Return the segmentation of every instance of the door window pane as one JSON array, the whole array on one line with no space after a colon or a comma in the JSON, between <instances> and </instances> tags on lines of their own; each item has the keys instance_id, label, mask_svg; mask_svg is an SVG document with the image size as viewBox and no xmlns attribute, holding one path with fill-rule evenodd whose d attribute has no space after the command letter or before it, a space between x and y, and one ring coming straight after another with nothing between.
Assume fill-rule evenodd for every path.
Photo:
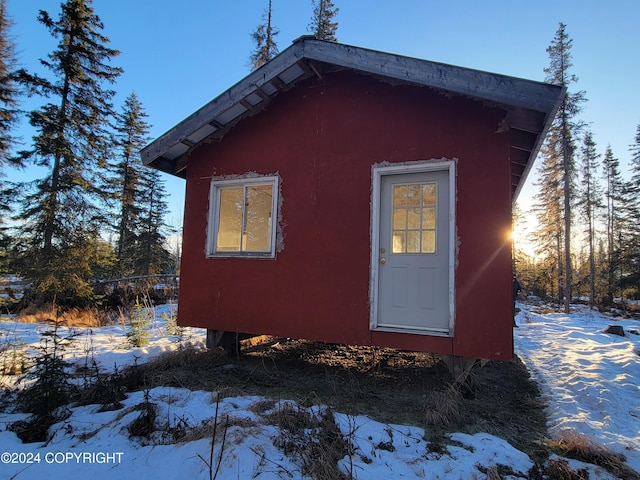
<instances>
[{"instance_id":1,"label":"door window pane","mask_svg":"<svg viewBox=\"0 0 640 480\"><path fill-rule=\"evenodd\" d=\"M407 205L412 206L421 206L421 186L418 184L407 185Z\"/></svg>"},{"instance_id":2,"label":"door window pane","mask_svg":"<svg viewBox=\"0 0 640 480\"><path fill-rule=\"evenodd\" d=\"M411 230L421 230L421 208L409 208L407 211L407 228Z\"/></svg>"},{"instance_id":3,"label":"door window pane","mask_svg":"<svg viewBox=\"0 0 640 480\"><path fill-rule=\"evenodd\" d=\"M423 205L427 205L429 206L436 205L437 183L431 182L422 186L423 200Z\"/></svg>"},{"instance_id":4,"label":"door window pane","mask_svg":"<svg viewBox=\"0 0 640 480\"><path fill-rule=\"evenodd\" d=\"M394 195L394 207L403 207L407 205L407 188L403 184L399 186L394 186L393 197Z\"/></svg>"},{"instance_id":5,"label":"door window pane","mask_svg":"<svg viewBox=\"0 0 640 480\"><path fill-rule=\"evenodd\" d=\"M426 207L422 209L422 225L424 229L431 229L435 230L436 226L436 211L434 207Z\"/></svg>"},{"instance_id":6,"label":"door window pane","mask_svg":"<svg viewBox=\"0 0 640 480\"><path fill-rule=\"evenodd\" d=\"M421 231L407 231L407 253L420 253L421 246L420 241L420 237Z\"/></svg>"},{"instance_id":7,"label":"door window pane","mask_svg":"<svg viewBox=\"0 0 640 480\"><path fill-rule=\"evenodd\" d=\"M422 231L422 243L421 247L422 253L435 253L436 249L436 241L435 230L431 231Z\"/></svg>"},{"instance_id":8,"label":"door window pane","mask_svg":"<svg viewBox=\"0 0 640 480\"><path fill-rule=\"evenodd\" d=\"M429 254L436 254L437 222L437 182L427 182L393 186L393 204L392 253Z\"/></svg>"},{"instance_id":9,"label":"door window pane","mask_svg":"<svg viewBox=\"0 0 640 480\"><path fill-rule=\"evenodd\" d=\"M393 220L393 229L406 229L406 219L407 213L405 207L400 209L394 209Z\"/></svg>"}]
</instances>

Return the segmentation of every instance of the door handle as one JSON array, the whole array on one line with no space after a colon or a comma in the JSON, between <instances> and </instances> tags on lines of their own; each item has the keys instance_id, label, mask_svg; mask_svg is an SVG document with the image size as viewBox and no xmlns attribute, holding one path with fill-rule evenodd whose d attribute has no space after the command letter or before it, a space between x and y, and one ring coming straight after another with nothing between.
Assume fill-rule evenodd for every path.
<instances>
[{"instance_id":1,"label":"door handle","mask_svg":"<svg viewBox=\"0 0 640 480\"><path fill-rule=\"evenodd\" d=\"M385 264L386 263L386 259L385 258L381 258L380 261L381 264Z\"/></svg>"}]
</instances>

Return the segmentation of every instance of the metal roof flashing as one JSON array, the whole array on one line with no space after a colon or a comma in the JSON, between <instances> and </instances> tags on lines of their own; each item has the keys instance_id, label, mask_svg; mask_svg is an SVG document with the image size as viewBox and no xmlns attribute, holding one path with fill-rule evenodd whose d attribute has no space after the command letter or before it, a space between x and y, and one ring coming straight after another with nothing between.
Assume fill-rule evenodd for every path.
<instances>
[{"instance_id":1,"label":"metal roof flashing","mask_svg":"<svg viewBox=\"0 0 640 480\"><path fill-rule=\"evenodd\" d=\"M324 71L337 68L354 70L405 83L432 88L454 94L467 96L502 106L508 113L505 127L512 131L512 193L515 200L532 165L565 94L565 89L560 86L383 52L332 42L324 41L305 35L294 40L292 45L173 127L141 150L141 156L144 164L177 176L185 177L187 164L186 159L191 150L204 142L220 139L242 119L265 109L273 98L302 80L314 76L322 78Z\"/></svg>"}]
</instances>

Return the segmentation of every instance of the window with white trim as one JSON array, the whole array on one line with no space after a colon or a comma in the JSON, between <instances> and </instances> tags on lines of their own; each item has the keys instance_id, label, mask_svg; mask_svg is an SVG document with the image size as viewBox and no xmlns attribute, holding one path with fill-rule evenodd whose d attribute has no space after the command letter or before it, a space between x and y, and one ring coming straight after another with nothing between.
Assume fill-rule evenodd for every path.
<instances>
[{"instance_id":1,"label":"window with white trim","mask_svg":"<svg viewBox=\"0 0 640 480\"><path fill-rule=\"evenodd\" d=\"M271 258L275 256L279 176L269 176L226 180L212 180L210 192L209 223L207 247L207 255L221 257L264 257Z\"/></svg>"}]
</instances>

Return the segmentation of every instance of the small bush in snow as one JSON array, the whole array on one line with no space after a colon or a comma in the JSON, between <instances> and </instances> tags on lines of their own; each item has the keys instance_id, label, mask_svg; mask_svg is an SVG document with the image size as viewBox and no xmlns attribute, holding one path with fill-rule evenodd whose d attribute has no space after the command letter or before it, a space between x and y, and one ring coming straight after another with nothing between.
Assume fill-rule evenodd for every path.
<instances>
[{"instance_id":1,"label":"small bush in snow","mask_svg":"<svg viewBox=\"0 0 640 480\"><path fill-rule=\"evenodd\" d=\"M46 440L50 426L64 419L69 413L67 406L76 388L70 383L67 369L72 365L64 359L64 352L78 334L71 333L64 337L60 334L60 322L54 320L54 327L42 333L41 355L35 358L33 366L26 372L24 379L33 381L18 394L18 404L23 411L34 414L26 420L16 422L8 427L14 431L23 442L40 442Z\"/></svg>"},{"instance_id":2,"label":"small bush in snow","mask_svg":"<svg viewBox=\"0 0 640 480\"><path fill-rule=\"evenodd\" d=\"M19 375L24 373L28 368L27 356L25 352L25 342L17 339L15 335L11 335L8 331L0 328L0 375Z\"/></svg>"},{"instance_id":3,"label":"small bush in snow","mask_svg":"<svg viewBox=\"0 0 640 480\"><path fill-rule=\"evenodd\" d=\"M165 321L165 331L167 335L171 335L176 336L182 338L184 332L184 328L177 325L177 316L175 311L172 307L169 312L161 314L161 316Z\"/></svg>"},{"instance_id":4,"label":"small bush in snow","mask_svg":"<svg viewBox=\"0 0 640 480\"><path fill-rule=\"evenodd\" d=\"M149 328L152 322L153 316L153 310L144 305L137 301L131 312L129 322L129 329L126 334L127 342L133 347L141 347L147 345L150 340Z\"/></svg>"}]
</instances>

